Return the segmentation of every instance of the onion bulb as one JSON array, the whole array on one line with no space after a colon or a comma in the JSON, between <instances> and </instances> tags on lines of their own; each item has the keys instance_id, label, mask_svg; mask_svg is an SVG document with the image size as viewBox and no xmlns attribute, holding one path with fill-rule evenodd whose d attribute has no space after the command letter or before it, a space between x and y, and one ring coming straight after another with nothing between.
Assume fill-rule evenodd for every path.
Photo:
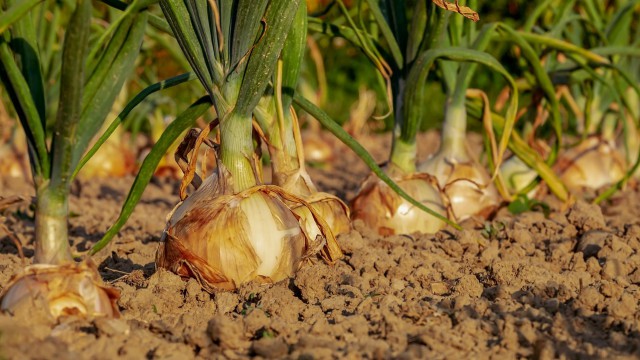
<instances>
[{"instance_id":1,"label":"onion bulb","mask_svg":"<svg viewBox=\"0 0 640 360\"><path fill-rule=\"evenodd\" d=\"M487 216L500 205L500 197L486 170L477 163L470 159L465 150L459 151L441 151L434 155L418 166L419 171L430 174L436 178L439 186L442 190L443 196L450 205L454 220L462 221L474 215Z\"/></svg>"},{"instance_id":2,"label":"onion bulb","mask_svg":"<svg viewBox=\"0 0 640 360\"><path fill-rule=\"evenodd\" d=\"M1 305L1 310L15 312L22 308L26 311L34 306L46 308L50 315L55 318L65 315L79 315L89 317L101 316L118 317L119 313L116 301L119 297L118 290L104 285L94 265L88 262L82 263L70 263L59 265L39 264L28 266L23 274L13 279L2 296Z\"/></svg>"},{"instance_id":3,"label":"onion bulb","mask_svg":"<svg viewBox=\"0 0 640 360\"><path fill-rule=\"evenodd\" d=\"M371 174L363 183L358 194L352 202L353 219L361 219L367 226L376 230L380 235L407 234L416 232L429 233L435 233L446 226L444 222L416 207L401 197L376 176ZM438 190L430 176L423 174L401 175L393 165L384 168L390 177L409 195L424 205L445 216L446 212Z\"/></svg>"},{"instance_id":4,"label":"onion bulb","mask_svg":"<svg viewBox=\"0 0 640 360\"><path fill-rule=\"evenodd\" d=\"M557 163L556 167L561 175L561 179L568 188L574 190L578 190L586 188L591 189L597 189L615 183L623 178L626 172L626 166L623 158L616 149L612 142L606 141L597 136L591 136L576 146L569 149L561 156Z\"/></svg>"},{"instance_id":5,"label":"onion bulb","mask_svg":"<svg viewBox=\"0 0 640 360\"><path fill-rule=\"evenodd\" d=\"M26 137L22 135L19 136L17 131L14 136L8 135L0 137L0 174L7 177L20 178L27 178L31 176L31 171L28 159ZM8 123L6 126L9 127Z\"/></svg>"},{"instance_id":6,"label":"onion bulb","mask_svg":"<svg viewBox=\"0 0 640 360\"><path fill-rule=\"evenodd\" d=\"M304 198L309 205L317 212L319 216L323 218L334 236L348 232L351 228L350 213L348 206L341 200L335 196L322 192L316 192ZM306 205L298 203L299 204L291 204L291 209L300 219L300 221L309 235L314 238L321 234L320 229L312 213Z\"/></svg>"},{"instance_id":7,"label":"onion bulb","mask_svg":"<svg viewBox=\"0 0 640 360\"><path fill-rule=\"evenodd\" d=\"M318 212L319 216L325 220L334 236L348 232L350 228L350 212L348 206L341 200L335 196L324 192L319 192L306 170L305 159L308 144L303 141L300 131L297 115L292 107L290 108L291 124L291 131L286 135L291 135L295 149L290 154L275 147L270 147L272 158L272 167L274 184L281 187L287 192L303 199ZM307 206L299 203L290 203L291 209L300 219L307 232L315 238L319 231L317 224ZM312 132L314 136L319 137L318 132Z\"/></svg>"},{"instance_id":8,"label":"onion bulb","mask_svg":"<svg viewBox=\"0 0 640 360\"><path fill-rule=\"evenodd\" d=\"M334 150L320 134L318 134L318 130L310 130L302 133L302 136L304 144L304 149L303 154L306 161L313 163L326 164L330 166L331 162L334 158Z\"/></svg>"},{"instance_id":9,"label":"onion bulb","mask_svg":"<svg viewBox=\"0 0 640 360\"><path fill-rule=\"evenodd\" d=\"M255 280L266 282L276 282L292 276L306 258L324 249L321 253L326 261L333 262L340 257L341 253L328 226L307 203L275 186L259 185L232 195L226 190L230 188L224 179L231 176L225 172L223 165L219 165L218 172L208 177L200 188L176 207L169 220L156 256L156 265L170 270L181 276L196 278L207 292L212 292L217 289L231 290L242 284ZM310 235L286 202L300 202L309 209L317 223L320 230L317 237Z\"/></svg>"},{"instance_id":10,"label":"onion bulb","mask_svg":"<svg viewBox=\"0 0 640 360\"><path fill-rule=\"evenodd\" d=\"M106 141L100 148L83 167L78 176L83 179L117 177L122 177L131 174L135 171L136 161L134 153L130 146L127 144L127 140L119 128Z\"/></svg>"},{"instance_id":11,"label":"onion bulb","mask_svg":"<svg viewBox=\"0 0 640 360\"><path fill-rule=\"evenodd\" d=\"M348 207L342 200L335 196L328 193L318 191L302 164L299 168L289 174L281 172L275 174L274 179L276 185L280 186L286 191L302 198L325 220L334 236L347 232L351 229L350 215L350 211ZM291 209L297 216L301 218L301 222L308 232L314 234L313 237L318 234L319 230L315 220L307 207L300 203L289 203Z\"/></svg>"},{"instance_id":12,"label":"onion bulb","mask_svg":"<svg viewBox=\"0 0 640 360\"><path fill-rule=\"evenodd\" d=\"M499 171L505 182L507 188L510 193L518 193L535 180L538 175L536 171L532 169L516 156L512 156L501 163ZM538 187L536 187L527 194L530 198L535 197Z\"/></svg>"}]
</instances>

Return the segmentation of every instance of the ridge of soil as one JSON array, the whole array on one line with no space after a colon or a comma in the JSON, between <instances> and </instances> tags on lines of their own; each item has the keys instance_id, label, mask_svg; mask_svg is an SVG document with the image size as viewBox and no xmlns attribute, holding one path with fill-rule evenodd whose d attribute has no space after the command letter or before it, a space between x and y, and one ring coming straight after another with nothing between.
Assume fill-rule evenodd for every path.
<instances>
[{"instance_id":1,"label":"ridge of soil","mask_svg":"<svg viewBox=\"0 0 640 360\"><path fill-rule=\"evenodd\" d=\"M554 211L547 217L539 211L513 215L503 208L491 222L469 221L463 230L446 229L434 235L380 236L356 220L352 231L337 238L346 256L333 267L318 261L305 265L293 279L270 285L247 284L235 292L205 293L194 279L186 281L169 272L154 269L154 256L166 217L177 201L177 180L154 179L125 227L107 248L94 257L104 280L120 290L121 319L86 319L70 316L54 322L38 311L0 315L0 358L19 359L72 358L81 359L146 358L150 359L239 358L250 357L304 359L352 358L399 359L504 358L569 359L600 358L636 359L640 357L640 191L628 188L600 207L580 200L565 211L549 200ZM71 243L76 251L86 251L98 240L117 216L133 178L82 181L75 184L70 206ZM350 151L344 149L331 168L309 169L319 188L350 200L369 171ZM5 225L21 240L28 263L33 255L33 223L28 203L4 211ZM0 230L0 291L23 266L13 242ZM31 186L22 179L0 177L0 196L15 195L32 196ZM381 161L388 146L387 137L369 136L364 142ZM429 132L420 143L434 149L436 136Z\"/></svg>"}]
</instances>

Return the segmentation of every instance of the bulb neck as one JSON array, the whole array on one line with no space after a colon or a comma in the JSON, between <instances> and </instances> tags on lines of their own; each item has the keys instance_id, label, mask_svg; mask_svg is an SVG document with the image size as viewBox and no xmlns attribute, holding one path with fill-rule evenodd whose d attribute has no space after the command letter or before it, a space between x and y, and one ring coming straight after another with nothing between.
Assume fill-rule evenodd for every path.
<instances>
[{"instance_id":1,"label":"bulb neck","mask_svg":"<svg viewBox=\"0 0 640 360\"><path fill-rule=\"evenodd\" d=\"M240 192L249 188L257 185L256 173L253 166L254 158L254 150L252 134L252 120L251 116L241 116L235 113L231 113L221 121L220 128L220 159L232 177L229 182L233 187L234 193Z\"/></svg>"},{"instance_id":2,"label":"bulb neck","mask_svg":"<svg viewBox=\"0 0 640 360\"><path fill-rule=\"evenodd\" d=\"M445 110L445 117L442 134L442 142L440 147L440 151L451 155L464 154L466 141L467 113L464 101L460 102L455 102L450 99L447 103Z\"/></svg>"},{"instance_id":3,"label":"bulb neck","mask_svg":"<svg viewBox=\"0 0 640 360\"><path fill-rule=\"evenodd\" d=\"M47 181L38 186L36 194L35 229L36 246L34 262L40 264L47 264L58 265L72 260L68 236L68 191L55 191L50 187L50 183Z\"/></svg>"},{"instance_id":4,"label":"bulb neck","mask_svg":"<svg viewBox=\"0 0 640 360\"><path fill-rule=\"evenodd\" d=\"M395 137L393 142L391 154L390 159L390 163L397 167L402 171L407 174L412 174L416 172L416 160L417 146L415 141L408 142L404 141L399 137Z\"/></svg>"}]
</instances>

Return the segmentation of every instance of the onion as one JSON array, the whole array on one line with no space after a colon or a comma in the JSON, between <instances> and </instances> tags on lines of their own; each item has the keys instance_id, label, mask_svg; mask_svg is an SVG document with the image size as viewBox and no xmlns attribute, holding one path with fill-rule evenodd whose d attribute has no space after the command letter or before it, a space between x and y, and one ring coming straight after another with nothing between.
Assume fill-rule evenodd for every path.
<instances>
[{"instance_id":1,"label":"onion","mask_svg":"<svg viewBox=\"0 0 640 360\"><path fill-rule=\"evenodd\" d=\"M120 131L116 131L101 147L83 167L79 173L79 177L84 179L97 178L122 177L131 174L135 171L136 163L136 159L132 149L127 145L125 137Z\"/></svg>"},{"instance_id":2,"label":"onion","mask_svg":"<svg viewBox=\"0 0 640 360\"><path fill-rule=\"evenodd\" d=\"M276 173L274 177L275 184L282 187L286 191L302 198L312 207L317 211L318 215L325 220L334 236L347 232L351 229L350 220L350 211L348 207L342 200L335 196L328 193L318 191L305 169L304 164L301 164L300 167L291 173L286 174L282 172ZM291 209L297 216L301 218L301 222L307 231L315 238L319 231L317 224L307 206L299 203L289 203Z\"/></svg>"},{"instance_id":3,"label":"onion","mask_svg":"<svg viewBox=\"0 0 640 360\"><path fill-rule=\"evenodd\" d=\"M591 136L580 143L576 146L567 150L560 158L556 166L561 175L561 179L568 188L575 191L583 188L596 189L615 183L623 178L626 172L626 167L624 159L611 141L607 141L597 136Z\"/></svg>"},{"instance_id":4,"label":"onion","mask_svg":"<svg viewBox=\"0 0 640 360\"><path fill-rule=\"evenodd\" d=\"M470 159L465 150L453 152L441 151L418 166L418 170L430 174L436 178L445 198L449 201L455 221L462 221L474 215L487 216L500 205L500 197L486 170L477 163Z\"/></svg>"},{"instance_id":5,"label":"onion","mask_svg":"<svg viewBox=\"0 0 640 360\"><path fill-rule=\"evenodd\" d=\"M350 213L348 206L340 199L330 194L322 192L316 192L304 198L306 202L317 212L319 216L323 218L334 236L349 232L351 228ZM321 234L320 228L308 207L302 204L292 204L291 209L300 219L302 224L309 235L314 238Z\"/></svg>"},{"instance_id":6,"label":"onion","mask_svg":"<svg viewBox=\"0 0 640 360\"><path fill-rule=\"evenodd\" d=\"M304 160L314 163L320 163L329 165L334 158L334 150L323 138L317 131L306 131L302 133L304 145Z\"/></svg>"},{"instance_id":7,"label":"onion","mask_svg":"<svg viewBox=\"0 0 640 360\"><path fill-rule=\"evenodd\" d=\"M256 280L264 282L276 282L292 276L305 259L323 248L325 260L332 262L342 255L328 226L305 201L284 191L280 187L264 185L255 186L235 194L228 193L229 187L225 180L230 174L220 175L226 170L219 164L218 172L207 178L201 187L183 202L178 205L170 217L163 236L163 241L156 256L156 265L170 270L184 277L195 277L206 291L212 292L218 289L231 290L244 283ZM316 221L319 233L312 237L288 206L287 202L296 202L306 207Z\"/></svg>"},{"instance_id":8,"label":"onion","mask_svg":"<svg viewBox=\"0 0 640 360\"><path fill-rule=\"evenodd\" d=\"M104 285L94 265L88 262L81 263L69 263L61 265L38 264L29 266L25 269L25 273L12 280L2 297L0 306L3 311L17 311L21 308L30 309L34 304L44 307L52 317L57 318L63 315L78 315L90 317L101 316L118 317L119 313L116 301L119 296L118 290Z\"/></svg>"},{"instance_id":9,"label":"onion","mask_svg":"<svg viewBox=\"0 0 640 360\"><path fill-rule=\"evenodd\" d=\"M536 171L532 169L516 156L511 156L501 164L499 172L505 181L506 186L510 193L518 193L531 183L538 175ZM527 194L529 198L534 198L539 188L540 187L536 187Z\"/></svg>"},{"instance_id":10,"label":"onion","mask_svg":"<svg viewBox=\"0 0 640 360\"><path fill-rule=\"evenodd\" d=\"M360 219L368 226L374 229L381 235L406 234L417 232L428 233L434 233L445 227L445 223L411 204L401 197L373 174L364 181L356 198L352 201L353 219ZM396 183L409 195L426 206L445 216L446 212L438 190L434 183L434 179L425 174L402 175L392 166L384 169Z\"/></svg>"}]
</instances>

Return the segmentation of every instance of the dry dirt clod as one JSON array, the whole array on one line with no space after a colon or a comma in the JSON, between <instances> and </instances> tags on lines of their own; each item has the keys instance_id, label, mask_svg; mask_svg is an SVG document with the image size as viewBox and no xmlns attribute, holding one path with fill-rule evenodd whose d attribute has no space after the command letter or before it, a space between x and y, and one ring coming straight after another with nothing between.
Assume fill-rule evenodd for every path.
<instances>
[{"instance_id":1,"label":"dry dirt clod","mask_svg":"<svg viewBox=\"0 0 640 360\"><path fill-rule=\"evenodd\" d=\"M449 288L446 283L440 282L435 282L430 284L430 290L434 295L443 296L449 293L450 292Z\"/></svg>"},{"instance_id":2,"label":"dry dirt clod","mask_svg":"<svg viewBox=\"0 0 640 360\"><path fill-rule=\"evenodd\" d=\"M288 354L288 346L283 339L279 338L267 338L265 337L253 342L251 348L254 354L268 359L272 359L281 358Z\"/></svg>"},{"instance_id":3,"label":"dry dirt clod","mask_svg":"<svg viewBox=\"0 0 640 360\"><path fill-rule=\"evenodd\" d=\"M212 318L208 323L207 328L207 332L215 344L219 345L222 350L230 350L247 349L249 342L244 333L242 325L237 321L231 321L223 316L217 315Z\"/></svg>"},{"instance_id":4,"label":"dry dirt clod","mask_svg":"<svg viewBox=\"0 0 640 360\"><path fill-rule=\"evenodd\" d=\"M579 199L568 212L567 217L568 221L580 230L584 231L603 229L607 226L603 216L601 208L598 205L590 204Z\"/></svg>"}]
</instances>

